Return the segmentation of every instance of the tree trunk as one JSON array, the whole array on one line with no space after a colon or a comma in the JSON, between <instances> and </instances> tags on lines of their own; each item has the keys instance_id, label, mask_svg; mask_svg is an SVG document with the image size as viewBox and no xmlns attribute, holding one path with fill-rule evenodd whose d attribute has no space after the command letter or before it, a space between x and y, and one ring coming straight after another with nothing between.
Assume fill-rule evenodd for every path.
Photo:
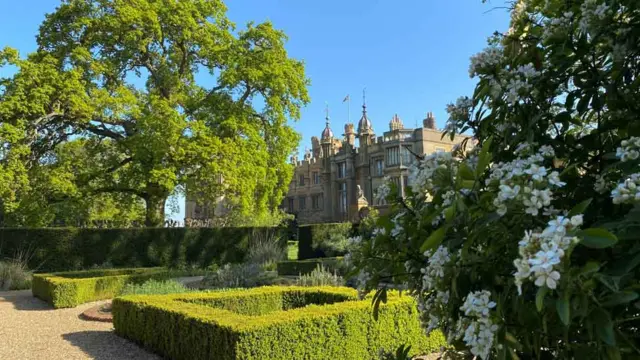
<instances>
[{"instance_id":1,"label":"tree trunk","mask_svg":"<svg viewBox=\"0 0 640 360\"><path fill-rule=\"evenodd\" d=\"M160 227L164 226L165 216L165 203L167 199L167 196L157 196L149 195L144 199L146 204L146 209L145 226L150 227Z\"/></svg>"}]
</instances>

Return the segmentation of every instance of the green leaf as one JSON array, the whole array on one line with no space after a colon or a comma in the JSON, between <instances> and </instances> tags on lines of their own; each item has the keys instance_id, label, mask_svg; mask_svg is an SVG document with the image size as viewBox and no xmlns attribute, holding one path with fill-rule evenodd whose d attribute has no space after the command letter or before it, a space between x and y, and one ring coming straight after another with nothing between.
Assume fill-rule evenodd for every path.
<instances>
[{"instance_id":1,"label":"green leaf","mask_svg":"<svg viewBox=\"0 0 640 360\"><path fill-rule=\"evenodd\" d=\"M511 347L516 349L516 350L520 351L522 350L522 346L515 336L509 332L507 331L505 334L505 340Z\"/></svg>"},{"instance_id":2,"label":"green leaf","mask_svg":"<svg viewBox=\"0 0 640 360\"><path fill-rule=\"evenodd\" d=\"M622 358L619 350L618 347L611 346L607 346L606 349L606 354L608 359L613 360L621 360Z\"/></svg>"},{"instance_id":3,"label":"green leaf","mask_svg":"<svg viewBox=\"0 0 640 360\"><path fill-rule=\"evenodd\" d=\"M579 114L584 114L587 109L588 106L591 99L591 94L585 94L580 100L578 103L577 108Z\"/></svg>"},{"instance_id":4,"label":"green leaf","mask_svg":"<svg viewBox=\"0 0 640 360\"><path fill-rule=\"evenodd\" d=\"M478 157L478 161L476 169L476 178L480 178L484 173L491 160L491 155L490 150L493 138L492 136L485 140L482 146L480 153Z\"/></svg>"},{"instance_id":5,"label":"green leaf","mask_svg":"<svg viewBox=\"0 0 640 360\"><path fill-rule=\"evenodd\" d=\"M536 296L536 307L539 313L540 312L541 312L543 308L544 304L544 299L549 289L545 286L539 288L537 293Z\"/></svg>"},{"instance_id":6,"label":"green leaf","mask_svg":"<svg viewBox=\"0 0 640 360\"><path fill-rule=\"evenodd\" d=\"M423 253L428 250L435 248L441 244L446 234L448 227L446 226L442 226L436 230L425 240L420 249L420 252Z\"/></svg>"},{"instance_id":7,"label":"green leaf","mask_svg":"<svg viewBox=\"0 0 640 360\"><path fill-rule=\"evenodd\" d=\"M445 218L446 222L450 222L453 218L455 215L456 211L456 207L455 202L454 204L446 208L444 211Z\"/></svg>"},{"instance_id":8,"label":"green leaf","mask_svg":"<svg viewBox=\"0 0 640 360\"><path fill-rule=\"evenodd\" d=\"M581 269L579 273L580 275L584 275L599 271L600 266L600 263L596 261L588 261Z\"/></svg>"},{"instance_id":9,"label":"green leaf","mask_svg":"<svg viewBox=\"0 0 640 360\"><path fill-rule=\"evenodd\" d=\"M581 238L580 243L585 246L598 249L607 248L612 246L616 244L618 240L616 236L611 234L608 230L601 228L591 228L579 231L577 235Z\"/></svg>"},{"instance_id":10,"label":"green leaf","mask_svg":"<svg viewBox=\"0 0 640 360\"><path fill-rule=\"evenodd\" d=\"M625 304L635 300L639 297L636 292L628 291L623 291L621 292L615 293L608 296L601 300L601 305L605 307L612 307L618 305Z\"/></svg>"},{"instance_id":11,"label":"green leaf","mask_svg":"<svg viewBox=\"0 0 640 360\"><path fill-rule=\"evenodd\" d=\"M592 198L590 198L578 204L572 208L568 215L570 217L581 214L583 214L586 209L590 204L592 200Z\"/></svg>"},{"instance_id":12,"label":"green leaf","mask_svg":"<svg viewBox=\"0 0 640 360\"><path fill-rule=\"evenodd\" d=\"M385 287L386 288L381 288L377 290L373 297L372 301L373 309L373 316L376 321L378 320L380 302L386 304L387 300L387 288Z\"/></svg>"},{"instance_id":13,"label":"green leaf","mask_svg":"<svg viewBox=\"0 0 640 360\"><path fill-rule=\"evenodd\" d=\"M471 169L467 164L466 162L461 162L458 169L458 174L462 179L467 180L475 180L474 174L473 173Z\"/></svg>"},{"instance_id":14,"label":"green leaf","mask_svg":"<svg viewBox=\"0 0 640 360\"><path fill-rule=\"evenodd\" d=\"M591 317L594 323L596 333L601 340L607 344L613 346L616 344L615 336L613 328L613 323L609 314L607 311L601 308L597 308L591 313Z\"/></svg>"},{"instance_id":15,"label":"green leaf","mask_svg":"<svg viewBox=\"0 0 640 360\"><path fill-rule=\"evenodd\" d=\"M566 294L561 298L556 300L556 309L559 317L563 324L568 327L570 323L570 303L568 293L564 293Z\"/></svg>"},{"instance_id":16,"label":"green leaf","mask_svg":"<svg viewBox=\"0 0 640 360\"><path fill-rule=\"evenodd\" d=\"M462 180L461 185L462 188L469 189L473 189L474 185L475 185L475 181L473 180Z\"/></svg>"}]
</instances>

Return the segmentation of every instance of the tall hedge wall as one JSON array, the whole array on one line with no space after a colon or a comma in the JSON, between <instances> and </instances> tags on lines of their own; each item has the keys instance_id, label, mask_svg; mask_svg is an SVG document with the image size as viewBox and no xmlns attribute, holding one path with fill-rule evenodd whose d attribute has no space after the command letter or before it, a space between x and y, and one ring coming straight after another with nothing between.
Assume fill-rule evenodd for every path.
<instances>
[{"instance_id":1,"label":"tall hedge wall","mask_svg":"<svg viewBox=\"0 0 640 360\"><path fill-rule=\"evenodd\" d=\"M326 223L322 224L317 224L300 226L298 232L299 242L298 259L301 260L315 258L340 256L345 254L346 239L357 232L357 228L352 223Z\"/></svg>"},{"instance_id":2,"label":"tall hedge wall","mask_svg":"<svg viewBox=\"0 0 640 360\"><path fill-rule=\"evenodd\" d=\"M280 236L282 231L277 228L156 228L110 229L48 228L46 229L0 228L0 259L14 257L21 252L26 252L29 257L29 267L40 272L65 271L85 268L110 262L114 267L153 267L157 266L176 267L183 265L194 265L205 267L215 263L220 264L242 262L256 233L270 233ZM282 241L286 241L285 237L281 235Z\"/></svg>"}]
</instances>

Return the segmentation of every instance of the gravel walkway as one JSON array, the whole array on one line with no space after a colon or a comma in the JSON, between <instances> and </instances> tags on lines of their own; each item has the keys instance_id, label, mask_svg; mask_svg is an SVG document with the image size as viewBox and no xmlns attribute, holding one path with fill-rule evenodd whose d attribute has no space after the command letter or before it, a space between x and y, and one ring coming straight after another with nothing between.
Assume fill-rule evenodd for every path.
<instances>
[{"instance_id":1,"label":"gravel walkway","mask_svg":"<svg viewBox=\"0 0 640 360\"><path fill-rule=\"evenodd\" d=\"M83 320L78 317L83 311L102 302L84 304L75 308L54 310L51 306L40 300L33 297L30 290L20 291L0 292L0 359L15 360L65 360L86 359L109 360L160 360L160 358L147 352L136 345L115 335L112 324Z\"/></svg>"}]
</instances>

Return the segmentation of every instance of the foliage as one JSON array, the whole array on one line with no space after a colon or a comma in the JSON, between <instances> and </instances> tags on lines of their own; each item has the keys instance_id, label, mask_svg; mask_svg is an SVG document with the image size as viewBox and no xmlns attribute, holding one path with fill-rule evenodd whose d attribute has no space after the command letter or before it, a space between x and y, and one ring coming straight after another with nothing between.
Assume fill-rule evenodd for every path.
<instances>
[{"instance_id":1,"label":"foliage","mask_svg":"<svg viewBox=\"0 0 640 360\"><path fill-rule=\"evenodd\" d=\"M160 226L164 221L165 202L169 196L187 188L205 202L222 198L230 211L246 217L250 214L256 218L275 211L286 191L293 170L287 160L300 137L286 121L300 118L300 107L309 101L303 63L289 57L285 49L286 35L268 22L257 24L249 23L245 29L238 29L226 16L226 6L218 0L112 2L99 0L64 0L54 13L48 14L40 27L37 51L22 59L12 48L0 52L0 65L17 68L15 75L0 79L0 190L4 212L13 212L30 197L43 197L47 205L71 198L81 200L83 195L126 194L127 200L145 201L145 221L148 226ZM79 154L77 163L67 163L64 154ZM49 190L40 195L37 188Z\"/></svg>"},{"instance_id":2,"label":"foliage","mask_svg":"<svg viewBox=\"0 0 640 360\"><path fill-rule=\"evenodd\" d=\"M425 329L442 328L451 343L479 358L521 359L546 358L607 359L635 358L639 356L637 303L639 282L640 177L639 66L640 55L640 4L636 1L617 0L561 1L526 0L515 2L509 33L492 36L488 49L471 58L470 75L479 78L473 97L459 99L448 107L450 118L446 129L449 135L472 130L479 146L462 146L452 152L423 155L411 171L407 198L399 199L394 185L389 185L389 201L394 204L391 215L379 218L373 231L364 231L350 259L359 269L360 290L378 289L378 283L406 283L418 301ZM375 305L385 302L385 289L376 291Z\"/></svg>"},{"instance_id":3,"label":"foliage","mask_svg":"<svg viewBox=\"0 0 640 360\"><path fill-rule=\"evenodd\" d=\"M299 242L291 240L287 242L287 260L297 260L298 258L298 243Z\"/></svg>"},{"instance_id":4,"label":"foliage","mask_svg":"<svg viewBox=\"0 0 640 360\"><path fill-rule=\"evenodd\" d=\"M119 229L87 229L65 228L34 229L24 228L16 229L0 228L0 257L13 256L16 251L23 247L30 247L32 254L28 260L28 267L42 271L65 271L89 268L93 266L108 263L116 267L137 267L164 266L174 268L187 268L194 267L205 268L213 264L238 263L244 261L253 241L253 237L272 236L279 229L265 228L246 228L141 228Z\"/></svg>"},{"instance_id":5,"label":"foliage","mask_svg":"<svg viewBox=\"0 0 640 360\"><path fill-rule=\"evenodd\" d=\"M151 279L141 284L136 284L132 283L126 284L118 295L120 296L131 295L159 295L189 292L192 291L186 287L181 283L174 280L159 281Z\"/></svg>"},{"instance_id":6,"label":"foliage","mask_svg":"<svg viewBox=\"0 0 640 360\"><path fill-rule=\"evenodd\" d=\"M283 276L295 276L308 274L315 270L319 265L331 272L336 272L340 275L346 274L347 270L346 266L344 263L343 257L334 257L330 258L319 258L302 260L284 261L277 262L277 267L278 275Z\"/></svg>"},{"instance_id":7,"label":"foliage","mask_svg":"<svg viewBox=\"0 0 640 360\"><path fill-rule=\"evenodd\" d=\"M353 230L353 225L350 223L330 223L326 224L319 224L299 226L299 250L298 259L304 259L339 256L346 254L347 244L347 239Z\"/></svg>"},{"instance_id":8,"label":"foliage","mask_svg":"<svg viewBox=\"0 0 640 360\"><path fill-rule=\"evenodd\" d=\"M331 272L324 268L324 266L320 264L313 271L308 274L301 274L297 281L297 285L302 286L340 286L344 285L344 279L335 272Z\"/></svg>"},{"instance_id":9,"label":"foliage","mask_svg":"<svg viewBox=\"0 0 640 360\"><path fill-rule=\"evenodd\" d=\"M176 359L246 359L250 358L271 359L377 359L379 350L395 349L403 342L410 342L415 353L421 350L427 352L437 349L443 342L441 334L435 334L427 339L421 332L414 301L409 297L390 292L387 305L381 307L378 322L371 317L369 300L356 301L356 291L346 288L324 287L265 287L256 289L223 291L147 297L143 296L129 296L113 299L114 328L117 334L132 340L165 357Z\"/></svg>"},{"instance_id":10,"label":"foliage","mask_svg":"<svg viewBox=\"0 0 640 360\"><path fill-rule=\"evenodd\" d=\"M32 289L33 295L49 303L56 308L66 308L78 306L83 303L112 298L120 293L125 286L130 283L142 283L150 279L167 279L173 276L163 268L138 268L130 269L91 270L87 271L65 272L46 274L33 274Z\"/></svg>"},{"instance_id":11,"label":"foliage","mask_svg":"<svg viewBox=\"0 0 640 360\"><path fill-rule=\"evenodd\" d=\"M271 231L256 231L252 239L246 258L247 262L260 265L272 265L285 258L286 254L284 238L281 237L281 231L277 231L280 229L274 229Z\"/></svg>"},{"instance_id":12,"label":"foliage","mask_svg":"<svg viewBox=\"0 0 640 360\"><path fill-rule=\"evenodd\" d=\"M0 261L0 290L4 291L7 290L23 290L31 288L31 273L24 262L17 260L11 260L7 261Z\"/></svg>"},{"instance_id":13,"label":"foliage","mask_svg":"<svg viewBox=\"0 0 640 360\"><path fill-rule=\"evenodd\" d=\"M205 288L246 288L273 284L275 280L276 275L271 272L265 271L260 264L250 263L243 263L239 264L227 264L206 276L202 283Z\"/></svg>"}]
</instances>

